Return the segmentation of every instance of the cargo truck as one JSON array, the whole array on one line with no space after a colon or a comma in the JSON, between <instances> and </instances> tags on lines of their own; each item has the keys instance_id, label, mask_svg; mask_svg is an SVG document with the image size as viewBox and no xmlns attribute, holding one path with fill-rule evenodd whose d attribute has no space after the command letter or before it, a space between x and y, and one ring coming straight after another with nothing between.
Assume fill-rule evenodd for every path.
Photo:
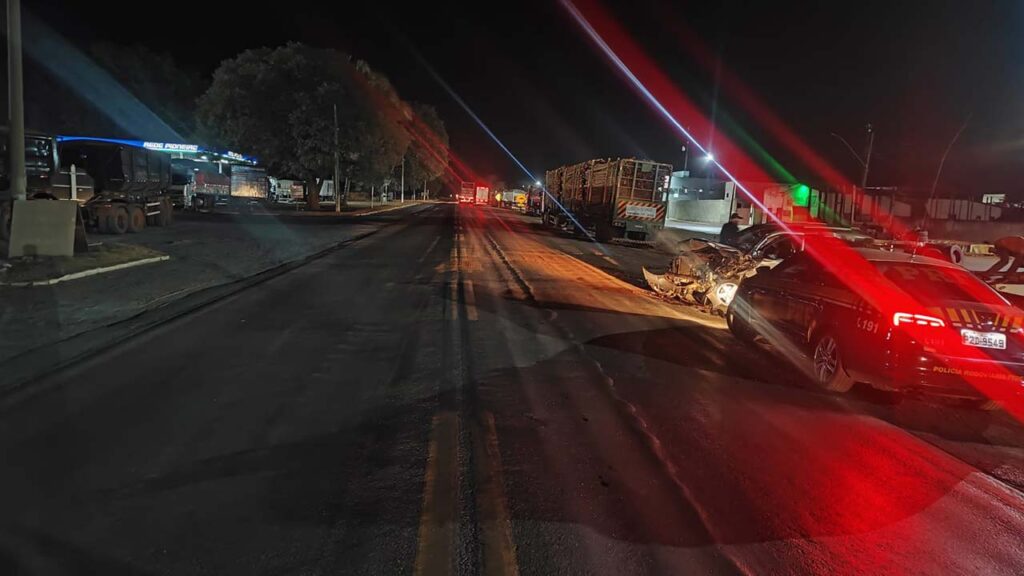
<instances>
[{"instance_id":1,"label":"cargo truck","mask_svg":"<svg viewBox=\"0 0 1024 576\"><path fill-rule=\"evenodd\" d=\"M26 132L25 141L26 197L30 199L42 197L46 198L53 197L53 182L59 173L59 158L58 149L54 137L40 133ZM10 181L8 165L8 143L9 137L7 127L0 127L0 241L6 242L9 238L11 223L13 200L10 189Z\"/></svg>"},{"instance_id":2,"label":"cargo truck","mask_svg":"<svg viewBox=\"0 0 1024 576\"><path fill-rule=\"evenodd\" d=\"M221 206L246 211L270 203L270 182L265 168L256 166L223 164L217 164L219 173L196 173L195 189L191 199L191 208L203 212L212 212Z\"/></svg>"},{"instance_id":3,"label":"cargo truck","mask_svg":"<svg viewBox=\"0 0 1024 576\"><path fill-rule=\"evenodd\" d=\"M475 199L475 183L464 181L461 184L457 199L459 203L473 203Z\"/></svg>"},{"instance_id":4,"label":"cargo truck","mask_svg":"<svg viewBox=\"0 0 1024 576\"><path fill-rule=\"evenodd\" d=\"M634 159L597 159L549 170L546 174L546 190L558 202L546 202L542 216L543 224L560 228L570 227L578 230L577 223L601 241L606 242L614 238L624 238L643 241L651 239L654 233L662 229L665 221L668 189L672 168L670 164Z\"/></svg>"},{"instance_id":5,"label":"cargo truck","mask_svg":"<svg viewBox=\"0 0 1024 576\"><path fill-rule=\"evenodd\" d=\"M478 205L485 205L489 204L490 200L490 191L488 187L484 186L476 186L475 191L475 203Z\"/></svg>"},{"instance_id":6,"label":"cargo truck","mask_svg":"<svg viewBox=\"0 0 1024 576\"><path fill-rule=\"evenodd\" d=\"M148 225L167 226L173 221L173 209L170 198L165 194L171 185L171 157L166 153L104 139L70 138L58 138L60 165L64 170L73 165L79 170L84 170L92 180L93 195L81 205L84 224L103 233L121 234L127 232L139 232Z\"/></svg>"}]
</instances>

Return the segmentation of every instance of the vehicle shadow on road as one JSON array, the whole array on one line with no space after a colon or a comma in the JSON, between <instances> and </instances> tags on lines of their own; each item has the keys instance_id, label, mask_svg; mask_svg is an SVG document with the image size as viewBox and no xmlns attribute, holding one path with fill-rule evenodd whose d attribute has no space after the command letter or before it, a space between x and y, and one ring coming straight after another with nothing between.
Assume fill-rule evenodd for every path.
<instances>
[{"instance_id":1,"label":"vehicle shadow on road","mask_svg":"<svg viewBox=\"0 0 1024 576\"><path fill-rule=\"evenodd\" d=\"M949 440L1024 448L1024 428L1006 413L982 411L939 401L919 398L905 398L889 393L883 393L859 384L846 395L833 394L815 389L814 384L784 358L761 346L742 343L729 334L710 330L703 326L682 324L676 327L639 332L611 334L594 339L587 344L643 356L656 360L796 390L826 407L871 415L904 429L935 435Z\"/></svg>"},{"instance_id":2,"label":"vehicle shadow on road","mask_svg":"<svg viewBox=\"0 0 1024 576\"><path fill-rule=\"evenodd\" d=\"M841 404L788 387L764 387L741 377L757 369L756 365L715 376L706 370L720 368L713 352L693 353L685 364L664 351L695 343L672 329L601 337L585 343L588 356L603 347L598 370L582 362L579 348L570 348L527 367L494 370L478 381L483 406L495 413L502 457L513 502L513 520L586 526L617 541L670 546L684 549L870 534L919 515L952 492L970 473L966 466L931 471L920 442L896 430L849 413Z\"/></svg>"}]
</instances>

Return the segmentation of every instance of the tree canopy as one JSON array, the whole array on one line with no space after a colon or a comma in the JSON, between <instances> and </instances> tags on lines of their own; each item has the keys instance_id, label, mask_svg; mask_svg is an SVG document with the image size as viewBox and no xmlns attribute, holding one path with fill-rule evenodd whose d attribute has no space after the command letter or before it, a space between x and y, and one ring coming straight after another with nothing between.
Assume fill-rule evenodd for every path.
<instances>
[{"instance_id":1,"label":"tree canopy","mask_svg":"<svg viewBox=\"0 0 1024 576\"><path fill-rule=\"evenodd\" d=\"M425 181L429 182L437 180L443 177L449 162L448 154L449 140L445 126L434 107L420 103L413 103L412 108L414 117L410 131L413 135L410 146L407 176L414 186Z\"/></svg>"},{"instance_id":2,"label":"tree canopy","mask_svg":"<svg viewBox=\"0 0 1024 576\"><path fill-rule=\"evenodd\" d=\"M304 178L307 182L332 176L334 157L334 110L337 106L339 150L343 175L368 182L381 181L389 176L409 149L413 107L403 102L388 79L367 64L338 51L314 48L298 43L290 43L281 47L246 50L234 58L224 61L215 72L211 86L199 100L199 121L205 137L227 147L256 155L274 174ZM443 124L434 112L431 121L443 132Z\"/></svg>"}]
</instances>

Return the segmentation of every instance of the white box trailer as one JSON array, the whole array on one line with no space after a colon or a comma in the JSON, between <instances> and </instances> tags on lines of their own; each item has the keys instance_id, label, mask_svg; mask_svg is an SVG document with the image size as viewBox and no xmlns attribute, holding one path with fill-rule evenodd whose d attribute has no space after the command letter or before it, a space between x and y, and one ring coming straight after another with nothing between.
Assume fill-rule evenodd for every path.
<instances>
[{"instance_id":1,"label":"white box trailer","mask_svg":"<svg viewBox=\"0 0 1024 576\"><path fill-rule=\"evenodd\" d=\"M485 205L489 203L490 199L490 191L488 187L484 186L477 186L475 196L475 203L478 205Z\"/></svg>"}]
</instances>

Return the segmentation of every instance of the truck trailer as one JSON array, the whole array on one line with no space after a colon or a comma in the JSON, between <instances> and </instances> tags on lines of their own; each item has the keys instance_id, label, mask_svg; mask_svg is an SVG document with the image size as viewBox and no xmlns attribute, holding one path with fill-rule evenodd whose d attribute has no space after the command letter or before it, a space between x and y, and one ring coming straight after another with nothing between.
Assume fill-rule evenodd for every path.
<instances>
[{"instance_id":1,"label":"truck trailer","mask_svg":"<svg viewBox=\"0 0 1024 576\"><path fill-rule=\"evenodd\" d=\"M546 190L557 202L547 202L542 215L543 224L550 226L578 228L577 224L593 234L600 241L605 242L617 237L643 241L647 240L664 227L669 181L672 170L672 165L647 160L629 159L596 159L572 165L564 166L546 172Z\"/></svg>"},{"instance_id":2,"label":"truck trailer","mask_svg":"<svg viewBox=\"0 0 1024 576\"><path fill-rule=\"evenodd\" d=\"M461 184L457 199L458 203L473 203L475 199L475 182L463 181Z\"/></svg>"},{"instance_id":3,"label":"truck trailer","mask_svg":"<svg viewBox=\"0 0 1024 576\"><path fill-rule=\"evenodd\" d=\"M26 198L53 198L53 187L55 178L59 176L59 155L55 137L30 131L25 134ZM9 133L7 127L0 127L0 241L5 242L9 239L13 209L13 202L8 163L9 159L8 147Z\"/></svg>"},{"instance_id":4,"label":"truck trailer","mask_svg":"<svg viewBox=\"0 0 1024 576\"><path fill-rule=\"evenodd\" d=\"M257 206L270 204L270 182L264 167L218 163L216 172L197 171L194 190L191 195L189 207L201 212L211 212L220 207L226 207L247 211Z\"/></svg>"},{"instance_id":5,"label":"truck trailer","mask_svg":"<svg viewBox=\"0 0 1024 576\"><path fill-rule=\"evenodd\" d=\"M63 139L59 140L60 166L65 169L75 164L76 169L84 170L92 179L93 195L81 205L84 223L102 233L121 234L127 232L139 232L148 225L167 226L173 221L173 209L170 198L165 194L171 185L171 157L166 153L110 141L80 138Z\"/></svg>"},{"instance_id":6,"label":"truck trailer","mask_svg":"<svg viewBox=\"0 0 1024 576\"><path fill-rule=\"evenodd\" d=\"M489 188L485 186L476 186L475 191L475 204L480 205L486 205L490 203L491 197Z\"/></svg>"}]
</instances>

